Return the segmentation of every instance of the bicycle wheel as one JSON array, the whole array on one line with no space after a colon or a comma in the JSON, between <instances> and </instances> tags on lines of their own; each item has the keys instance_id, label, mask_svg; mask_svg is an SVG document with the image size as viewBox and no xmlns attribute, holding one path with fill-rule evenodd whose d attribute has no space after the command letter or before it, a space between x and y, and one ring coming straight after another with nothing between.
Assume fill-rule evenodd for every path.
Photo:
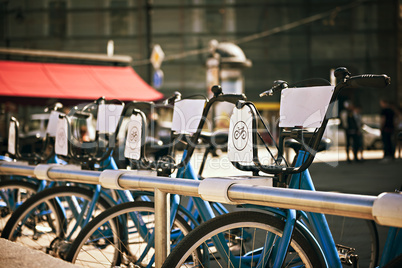
<instances>
[{"instance_id":1,"label":"bicycle wheel","mask_svg":"<svg viewBox=\"0 0 402 268\"><path fill-rule=\"evenodd\" d=\"M275 246L282 235L285 224L283 220L275 216L259 212L251 211L240 211L219 216L202 224L187 235L172 252L168 257L162 267L166 268L179 267L262 267L272 267L271 263L274 261L275 253ZM317 245L302 229L296 226L290 246L287 253L283 267L326 267L325 261L320 250ZM202 259L196 259L193 257L198 255L192 253L196 250L200 251Z\"/></svg>"},{"instance_id":2,"label":"bicycle wheel","mask_svg":"<svg viewBox=\"0 0 402 268\"><path fill-rule=\"evenodd\" d=\"M351 263L348 254L354 254L359 256L359 266L371 268L377 267L379 255L379 239L377 229L374 221L360 219L333 215L326 215L327 221L333 237L338 249L343 266L344 267L350 267Z\"/></svg>"},{"instance_id":3,"label":"bicycle wheel","mask_svg":"<svg viewBox=\"0 0 402 268\"><path fill-rule=\"evenodd\" d=\"M84 267L95 267L99 266L108 267L150 267L154 266L154 245L153 234L155 221L154 220L154 202L147 202L137 201L118 205L109 209L101 214L89 223L80 233L72 244L65 260L72 262ZM177 215L172 227L171 238L171 248L186 235L191 229L184 219L179 215Z\"/></svg>"},{"instance_id":4,"label":"bicycle wheel","mask_svg":"<svg viewBox=\"0 0 402 268\"><path fill-rule=\"evenodd\" d=\"M92 200L94 193L93 189L79 187L77 186L61 186L47 189L38 193L24 202L12 215L3 230L1 237L20 243L31 248L43 251L51 254L55 256L62 254L81 229L84 221L89 217L94 217L111 206L107 200L100 196L94 207L91 214L88 213L89 209L89 205Z\"/></svg>"},{"instance_id":5,"label":"bicycle wheel","mask_svg":"<svg viewBox=\"0 0 402 268\"><path fill-rule=\"evenodd\" d=\"M38 186L36 184L25 181L10 180L8 181L4 181L0 182L0 234L4 228L4 227L14 211L23 203L30 197L34 195L37 191Z\"/></svg>"},{"instance_id":6,"label":"bicycle wheel","mask_svg":"<svg viewBox=\"0 0 402 268\"><path fill-rule=\"evenodd\" d=\"M383 268L398 268L402 267L402 254L396 257L384 266Z\"/></svg>"}]
</instances>

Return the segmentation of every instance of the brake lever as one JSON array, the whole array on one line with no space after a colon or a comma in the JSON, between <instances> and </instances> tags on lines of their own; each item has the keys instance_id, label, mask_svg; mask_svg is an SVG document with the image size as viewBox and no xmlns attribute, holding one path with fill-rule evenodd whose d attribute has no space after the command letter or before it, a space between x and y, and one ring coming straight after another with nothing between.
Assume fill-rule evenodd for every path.
<instances>
[{"instance_id":1,"label":"brake lever","mask_svg":"<svg viewBox=\"0 0 402 268\"><path fill-rule=\"evenodd\" d=\"M281 80L278 80L274 81L274 86L269 89L270 90L265 91L259 95L260 97L267 96L267 95L272 96L277 90L281 90L286 88L288 87L288 83L285 81Z\"/></svg>"}]
</instances>

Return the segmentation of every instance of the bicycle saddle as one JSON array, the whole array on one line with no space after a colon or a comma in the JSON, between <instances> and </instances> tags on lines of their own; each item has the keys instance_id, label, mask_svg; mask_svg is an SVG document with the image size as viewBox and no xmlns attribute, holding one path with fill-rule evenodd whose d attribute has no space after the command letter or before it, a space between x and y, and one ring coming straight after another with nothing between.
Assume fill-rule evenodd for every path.
<instances>
[{"instance_id":1,"label":"bicycle saddle","mask_svg":"<svg viewBox=\"0 0 402 268\"><path fill-rule=\"evenodd\" d=\"M200 138L204 144L209 144L215 147L218 146L226 146L228 141L228 131L218 131L216 132L202 132L201 131Z\"/></svg>"}]
</instances>

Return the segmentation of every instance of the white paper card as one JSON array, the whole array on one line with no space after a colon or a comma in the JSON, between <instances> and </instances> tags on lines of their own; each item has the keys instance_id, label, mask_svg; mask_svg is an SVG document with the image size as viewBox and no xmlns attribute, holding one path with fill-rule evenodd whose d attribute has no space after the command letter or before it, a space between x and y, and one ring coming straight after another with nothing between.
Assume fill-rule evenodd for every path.
<instances>
[{"instance_id":1,"label":"white paper card","mask_svg":"<svg viewBox=\"0 0 402 268\"><path fill-rule=\"evenodd\" d=\"M59 155L67 156L68 154L68 137L67 133L68 129L68 123L66 118L59 118L57 124L57 130L55 140L55 153Z\"/></svg>"},{"instance_id":2,"label":"white paper card","mask_svg":"<svg viewBox=\"0 0 402 268\"><path fill-rule=\"evenodd\" d=\"M56 111L51 111L49 118L49 122L48 123L46 133L48 133L50 137L55 137L57 132L57 126L59 118L59 115L63 114L63 113Z\"/></svg>"},{"instance_id":3,"label":"white paper card","mask_svg":"<svg viewBox=\"0 0 402 268\"><path fill-rule=\"evenodd\" d=\"M102 104L98 106L97 123L97 125L96 129L101 133L113 134L116 130L117 125L118 125L123 108L123 105L111 104Z\"/></svg>"},{"instance_id":4,"label":"white paper card","mask_svg":"<svg viewBox=\"0 0 402 268\"><path fill-rule=\"evenodd\" d=\"M228 138L228 157L231 162L241 162L249 165L253 163L253 158L252 125L252 112L249 106L245 106L241 109L234 107L230 122Z\"/></svg>"},{"instance_id":5,"label":"white paper card","mask_svg":"<svg viewBox=\"0 0 402 268\"><path fill-rule=\"evenodd\" d=\"M127 158L135 160L139 160L141 155L142 135L142 119L140 115L132 115L128 124L126 141L124 155Z\"/></svg>"},{"instance_id":6,"label":"white paper card","mask_svg":"<svg viewBox=\"0 0 402 268\"><path fill-rule=\"evenodd\" d=\"M280 119L279 126L282 127L299 127L298 126L315 128L320 127L327 111L334 88L333 86L319 86L315 87L287 88L282 91L280 106Z\"/></svg>"},{"instance_id":7,"label":"white paper card","mask_svg":"<svg viewBox=\"0 0 402 268\"><path fill-rule=\"evenodd\" d=\"M205 105L205 100L197 99L185 99L179 101L174 104L174 109L172 123L172 130L181 133L187 133L192 134L196 132L200 121L202 117L202 113Z\"/></svg>"},{"instance_id":8,"label":"white paper card","mask_svg":"<svg viewBox=\"0 0 402 268\"><path fill-rule=\"evenodd\" d=\"M8 152L14 155L15 155L16 151L15 153L16 137L16 130L15 132L16 127L16 123L14 121L10 121L9 127L8 144Z\"/></svg>"}]
</instances>

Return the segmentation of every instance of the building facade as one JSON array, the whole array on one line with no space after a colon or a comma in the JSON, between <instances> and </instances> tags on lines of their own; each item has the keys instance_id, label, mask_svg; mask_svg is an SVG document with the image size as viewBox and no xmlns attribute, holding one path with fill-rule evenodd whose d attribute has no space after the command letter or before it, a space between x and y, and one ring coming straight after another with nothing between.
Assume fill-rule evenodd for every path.
<instances>
[{"instance_id":1,"label":"building facade","mask_svg":"<svg viewBox=\"0 0 402 268\"><path fill-rule=\"evenodd\" d=\"M209 42L214 39L220 42L232 42L238 45L252 63L252 67L244 69L245 93L252 101L278 102L278 96L262 100L257 95L269 88L274 80L282 79L291 83L312 77L330 79L330 70L340 66L346 66L352 74L373 73L385 73L392 77L392 84L385 90L368 89L343 92L341 99L349 99L361 106L364 113L379 113L378 99L384 97L402 104L401 63L402 29L401 25L402 11L402 0L370 0L364 1L330 0L323 1L315 0L110 0L37 0L33 1L21 0L6 1L0 0L0 47L95 53L107 53L108 40L114 40L114 53L133 57L132 66L147 82L152 83L153 68L149 60L153 45L159 44L166 55L161 67L164 74L164 80L159 90L166 95L179 90L184 96L196 93L206 94L206 64Z\"/></svg>"}]
</instances>

